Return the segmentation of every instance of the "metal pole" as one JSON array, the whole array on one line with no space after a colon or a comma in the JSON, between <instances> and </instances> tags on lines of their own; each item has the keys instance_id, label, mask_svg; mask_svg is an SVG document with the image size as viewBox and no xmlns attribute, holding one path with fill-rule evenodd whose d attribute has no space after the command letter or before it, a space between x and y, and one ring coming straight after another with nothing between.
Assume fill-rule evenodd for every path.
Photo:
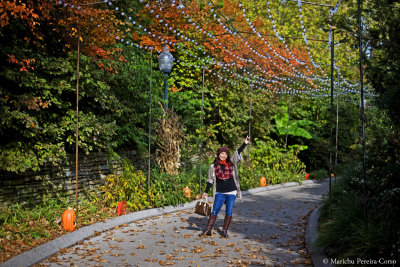
<instances>
[{"instance_id":1,"label":"metal pole","mask_svg":"<svg viewBox=\"0 0 400 267\"><path fill-rule=\"evenodd\" d=\"M75 209L76 213L76 222L78 219L78 172L79 162L78 158L79 152L78 154L79 140L79 82L80 74L79 76L80 56L80 29L81 27L80 18L79 16L78 25L78 37L77 58L77 71L76 75L77 79L76 90L76 134L75 132L76 138L76 163L75 161L76 169L76 205ZM97 4L103 4L106 2L94 2L96 3L81 4L80 6L94 5Z\"/></svg>"},{"instance_id":2,"label":"metal pole","mask_svg":"<svg viewBox=\"0 0 400 267\"><path fill-rule=\"evenodd\" d=\"M251 91L250 98L250 104L249 117L250 117L249 121L249 125L248 136L251 137L251 124L252 116L251 118L252 114L252 90L253 86L251 84L250 86L250 93Z\"/></svg>"},{"instance_id":3,"label":"metal pole","mask_svg":"<svg viewBox=\"0 0 400 267\"><path fill-rule=\"evenodd\" d=\"M201 118L201 127L200 144L200 157L199 176L200 176L199 179L200 180L199 187L199 193L201 196L201 192L202 186L201 188L202 172L202 145L203 127L203 120L204 100L204 90L205 72L205 66L203 66L202 81L202 99Z\"/></svg>"},{"instance_id":4,"label":"metal pole","mask_svg":"<svg viewBox=\"0 0 400 267\"><path fill-rule=\"evenodd\" d=\"M360 87L361 109L361 116L362 136L363 158L363 169L364 191L364 215L365 227L368 228L367 207L367 192L368 194L367 185L366 160L365 139L365 122L364 105L364 101L363 78L363 68L362 45L362 34L361 11L361 5L360 0L357 0L358 12L358 23L359 51L360 63L359 67L360 71Z\"/></svg>"},{"instance_id":5,"label":"metal pole","mask_svg":"<svg viewBox=\"0 0 400 267\"><path fill-rule=\"evenodd\" d=\"M151 173L150 175L151 169L151 125L152 117L151 119L152 103L152 53L153 49L151 49L150 62L150 83L149 102L149 120L148 139L148 191L150 188L150 183Z\"/></svg>"},{"instance_id":6,"label":"metal pole","mask_svg":"<svg viewBox=\"0 0 400 267\"><path fill-rule=\"evenodd\" d=\"M338 76L338 84L336 96L337 96L336 99L337 103L336 108L336 138L335 155L335 163L334 167L335 179L335 183L336 181L337 164L338 152L338 134L339 112L339 98L340 80L340 75L339 68L337 68Z\"/></svg>"},{"instance_id":7,"label":"metal pole","mask_svg":"<svg viewBox=\"0 0 400 267\"><path fill-rule=\"evenodd\" d=\"M75 132L76 138L76 155L75 153L76 159L76 163L75 161L76 169L76 205L75 209L76 213L76 219L78 219L78 171L79 165L78 158L78 154L79 148L78 150L79 144L79 82L80 74L79 76L80 56L80 30L81 26L80 23L80 19L79 17L78 26L78 37L77 58L77 69L76 76L77 80L76 89L76 134Z\"/></svg>"},{"instance_id":8,"label":"metal pole","mask_svg":"<svg viewBox=\"0 0 400 267\"><path fill-rule=\"evenodd\" d=\"M288 129L290 116L290 112L292 97L292 95L290 95L290 97L288 109L288 118L286 130L286 135L285 146L285 150L287 149L288 137Z\"/></svg>"},{"instance_id":9,"label":"metal pole","mask_svg":"<svg viewBox=\"0 0 400 267\"><path fill-rule=\"evenodd\" d=\"M165 112L168 108L168 80L169 74L167 73L165 73L166 79L165 77L164 84L164 98L165 102L164 106Z\"/></svg>"},{"instance_id":10,"label":"metal pole","mask_svg":"<svg viewBox=\"0 0 400 267\"><path fill-rule=\"evenodd\" d=\"M334 72L334 32L335 28L333 25L331 28L332 35L331 42L331 82L330 111L330 125L331 123L330 132L330 136L329 157L329 219L330 217L331 202L332 192L331 186L332 172L332 157L333 137L333 92L334 80L333 76Z\"/></svg>"}]
</instances>

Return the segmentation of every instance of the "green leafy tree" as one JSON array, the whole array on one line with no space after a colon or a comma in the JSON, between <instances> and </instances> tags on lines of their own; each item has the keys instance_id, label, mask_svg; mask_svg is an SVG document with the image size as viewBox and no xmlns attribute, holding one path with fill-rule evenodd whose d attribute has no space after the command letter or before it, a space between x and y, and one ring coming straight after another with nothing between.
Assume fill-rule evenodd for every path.
<instances>
[{"instance_id":1,"label":"green leafy tree","mask_svg":"<svg viewBox=\"0 0 400 267\"><path fill-rule=\"evenodd\" d=\"M400 87L399 83L400 79L400 27L398 22L400 18L400 1L394 1L380 0L378 1L367 1L364 8L368 11L369 24L366 28L366 38L370 52L367 64L366 74L369 81L373 87L381 96L376 100L380 106L388 110L393 122L399 125L400 121L399 115L400 113Z\"/></svg>"},{"instance_id":2,"label":"green leafy tree","mask_svg":"<svg viewBox=\"0 0 400 267\"><path fill-rule=\"evenodd\" d=\"M298 120L293 119L289 120L289 116L288 107L286 103L284 102L280 102L279 104L280 108L284 111L281 113L275 114L274 119L275 117L276 128L278 135L283 136L291 135L292 136L296 137L300 137L308 139L311 139L312 137L311 133L307 131L304 127L314 124L314 122L306 119Z\"/></svg>"},{"instance_id":3,"label":"green leafy tree","mask_svg":"<svg viewBox=\"0 0 400 267\"><path fill-rule=\"evenodd\" d=\"M28 5L11 5L14 11L5 14L8 21L1 24L0 38L1 50L0 58L2 62L0 69L0 76L3 82L0 86L1 137L0 146L0 169L4 171L22 172L28 169L36 170L48 161L57 164L66 160L66 155L75 150L76 111L75 113L77 79L76 75L77 55L76 49L77 39L77 22L75 13L62 12L63 8L48 2L39 3L33 2ZM149 55L137 48L127 48L118 44L102 31L96 35L97 23L94 30L90 17L97 12L103 12L103 20L108 16L105 10L93 9L81 17L81 40L79 98L79 150L87 154L93 151L104 151L110 149L137 149L143 151L147 140L146 132L148 120ZM159 99L158 93L161 86L153 86L155 100ZM33 14L34 22L25 18L26 14ZM11 8L6 4L6 10Z\"/></svg>"}]
</instances>

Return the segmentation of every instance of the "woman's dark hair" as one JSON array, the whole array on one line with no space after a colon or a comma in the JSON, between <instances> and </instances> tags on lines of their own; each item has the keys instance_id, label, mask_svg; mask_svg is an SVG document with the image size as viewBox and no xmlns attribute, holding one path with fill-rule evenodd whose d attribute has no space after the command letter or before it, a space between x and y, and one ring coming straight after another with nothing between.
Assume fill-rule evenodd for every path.
<instances>
[{"instance_id":1,"label":"woman's dark hair","mask_svg":"<svg viewBox=\"0 0 400 267\"><path fill-rule=\"evenodd\" d=\"M217 151L217 155L213 162L215 168L219 164L220 158L219 160L219 155L223 152L227 153L227 157L226 161L227 163L232 165L233 163L231 161L230 157L229 148L227 147L220 147Z\"/></svg>"}]
</instances>

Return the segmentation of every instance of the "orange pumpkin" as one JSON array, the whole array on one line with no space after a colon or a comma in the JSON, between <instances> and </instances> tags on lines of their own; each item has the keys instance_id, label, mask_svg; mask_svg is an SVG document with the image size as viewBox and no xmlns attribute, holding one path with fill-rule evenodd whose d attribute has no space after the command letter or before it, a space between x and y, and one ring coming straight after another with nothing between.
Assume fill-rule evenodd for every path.
<instances>
[{"instance_id":1,"label":"orange pumpkin","mask_svg":"<svg viewBox=\"0 0 400 267\"><path fill-rule=\"evenodd\" d=\"M122 215L126 213L126 209L127 203L126 201L122 201L118 202L117 210L117 214L120 215Z\"/></svg>"},{"instance_id":2,"label":"orange pumpkin","mask_svg":"<svg viewBox=\"0 0 400 267\"><path fill-rule=\"evenodd\" d=\"M261 177L260 180L260 187L263 187L267 185L266 180L266 178L265 177Z\"/></svg>"},{"instance_id":3,"label":"orange pumpkin","mask_svg":"<svg viewBox=\"0 0 400 267\"><path fill-rule=\"evenodd\" d=\"M69 207L68 209L63 212L62 217L62 227L66 230L71 232L75 230L76 218L76 217L75 213L73 209Z\"/></svg>"},{"instance_id":4,"label":"orange pumpkin","mask_svg":"<svg viewBox=\"0 0 400 267\"><path fill-rule=\"evenodd\" d=\"M187 187L186 186L183 190L183 192L188 199L189 200L190 200L191 194L191 192L189 188Z\"/></svg>"}]
</instances>

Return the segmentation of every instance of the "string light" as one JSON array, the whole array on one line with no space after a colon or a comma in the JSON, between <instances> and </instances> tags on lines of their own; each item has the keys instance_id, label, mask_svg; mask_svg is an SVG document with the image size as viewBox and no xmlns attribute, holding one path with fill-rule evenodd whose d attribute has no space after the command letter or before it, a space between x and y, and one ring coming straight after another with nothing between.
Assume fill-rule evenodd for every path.
<instances>
[{"instance_id":1,"label":"string light","mask_svg":"<svg viewBox=\"0 0 400 267\"><path fill-rule=\"evenodd\" d=\"M302 73L298 72L293 65L290 64L294 71L298 73L297 75L279 67L276 63L271 60L275 57L273 57L267 54L266 55L261 54L254 50L253 52L259 57L266 59L268 59L275 67L279 68L282 72L286 73L290 76L299 77L299 78L308 79L313 79L311 78L306 76ZM249 42L245 39L247 38L243 37L240 33L237 34L240 36L240 40L245 43L246 46L249 47ZM262 50L255 46L255 45L250 43L251 45L255 47L259 50ZM233 27L235 32L238 32L238 30L234 27ZM220 13L224 18L226 20L223 14L221 13ZM275 50L274 50L277 55L279 56ZM226 28L228 27L224 28L227 32ZM212 2L211 3L214 5Z\"/></svg>"},{"instance_id":2,"label":"string light","mask_svg":"<svg viewBox=\"0 0 400 267\"><path fill-rule=\"evenodd\" d=\"M131 16L129 16L128 19L133 25L137 24L138 28L143 28L144 33L150 35L154 38L157 38L163 42L168 43L171 45L175 45L175 44L164 39L163 37L153 34L143 26L137 22L133 20ZM279 82L276 80L283 81L290 81L296 84L296 83L287 78L273 77L276 79L275 81L263 78L253 74L248 71L244 70L247 74L255 79L259 79L265 83L269 83L273 84ZM135 45L140 48L149 49L155 49L151 46L143 46L139 44L135 44L128 40L124 40L124 37L115 36L115 38L123 43L131 46ZM178 32L177 35L179 37L183 40L190 42L197 45L197 42ZM223 46L223 50L242 61L247 62L255 63L250 60L247 60L239 57L224 47ZM217 61L209 57L208 57L201 61L204 64L215 64ZM215 37L203 30L194 22L191 23L196 29L210 37ZM223 66L225 65L238 67L236 63L219 63L218 61L218 65ZM284 92L300 92L300 90L295 91L291 90L285 85L281 85L286 88ZM164 26L171 31L174 28L165 22ZM231 34L236 35L226 26L222 28L227 31ZM65 7L69 5L63 2L61 0L57 2ZM185 7L182 4L176 5L178 9L182 9ZM256 68L260 69L265 75L265 70L263 70L257 65L256 64ZM197 59L201 59L196 55L194 55L190 52L191 55ZM190 16L185 15L189 22L191 22ZM108 1L109 7L113 4L109 1L105 0L106 4ZM117 6L113 9L116 11L121 10ZM120 12L121 16L127 15L124 12ZM76 7L73 5L68 6L72 9ZM80 10L81 8L79 5L76 9ZM185 14L184 10L182 10L182 14ZM101 23L96 26L101 27ZM164 22L161 18L160 23ZM254 49L249 51L255 52ZM196 65L199 69L201 66ZM297 83L298 87L301 85ZM307 87L302 86L303 89ZM221 20L218 21L222 24ZM83 12L87 12L84 9ZM232 76L238 76L237 74ZM309 88L311 92L313 90ZM243 79L245 77L240 77ZM149 4L146 5L149 7ZM173 31L176 33L176 30ZM112 36L112 33L109 34ZM242 67L238 68L242 69ZM161 12L161 6L160 9Z\"/></svg>"}]
</instances>

